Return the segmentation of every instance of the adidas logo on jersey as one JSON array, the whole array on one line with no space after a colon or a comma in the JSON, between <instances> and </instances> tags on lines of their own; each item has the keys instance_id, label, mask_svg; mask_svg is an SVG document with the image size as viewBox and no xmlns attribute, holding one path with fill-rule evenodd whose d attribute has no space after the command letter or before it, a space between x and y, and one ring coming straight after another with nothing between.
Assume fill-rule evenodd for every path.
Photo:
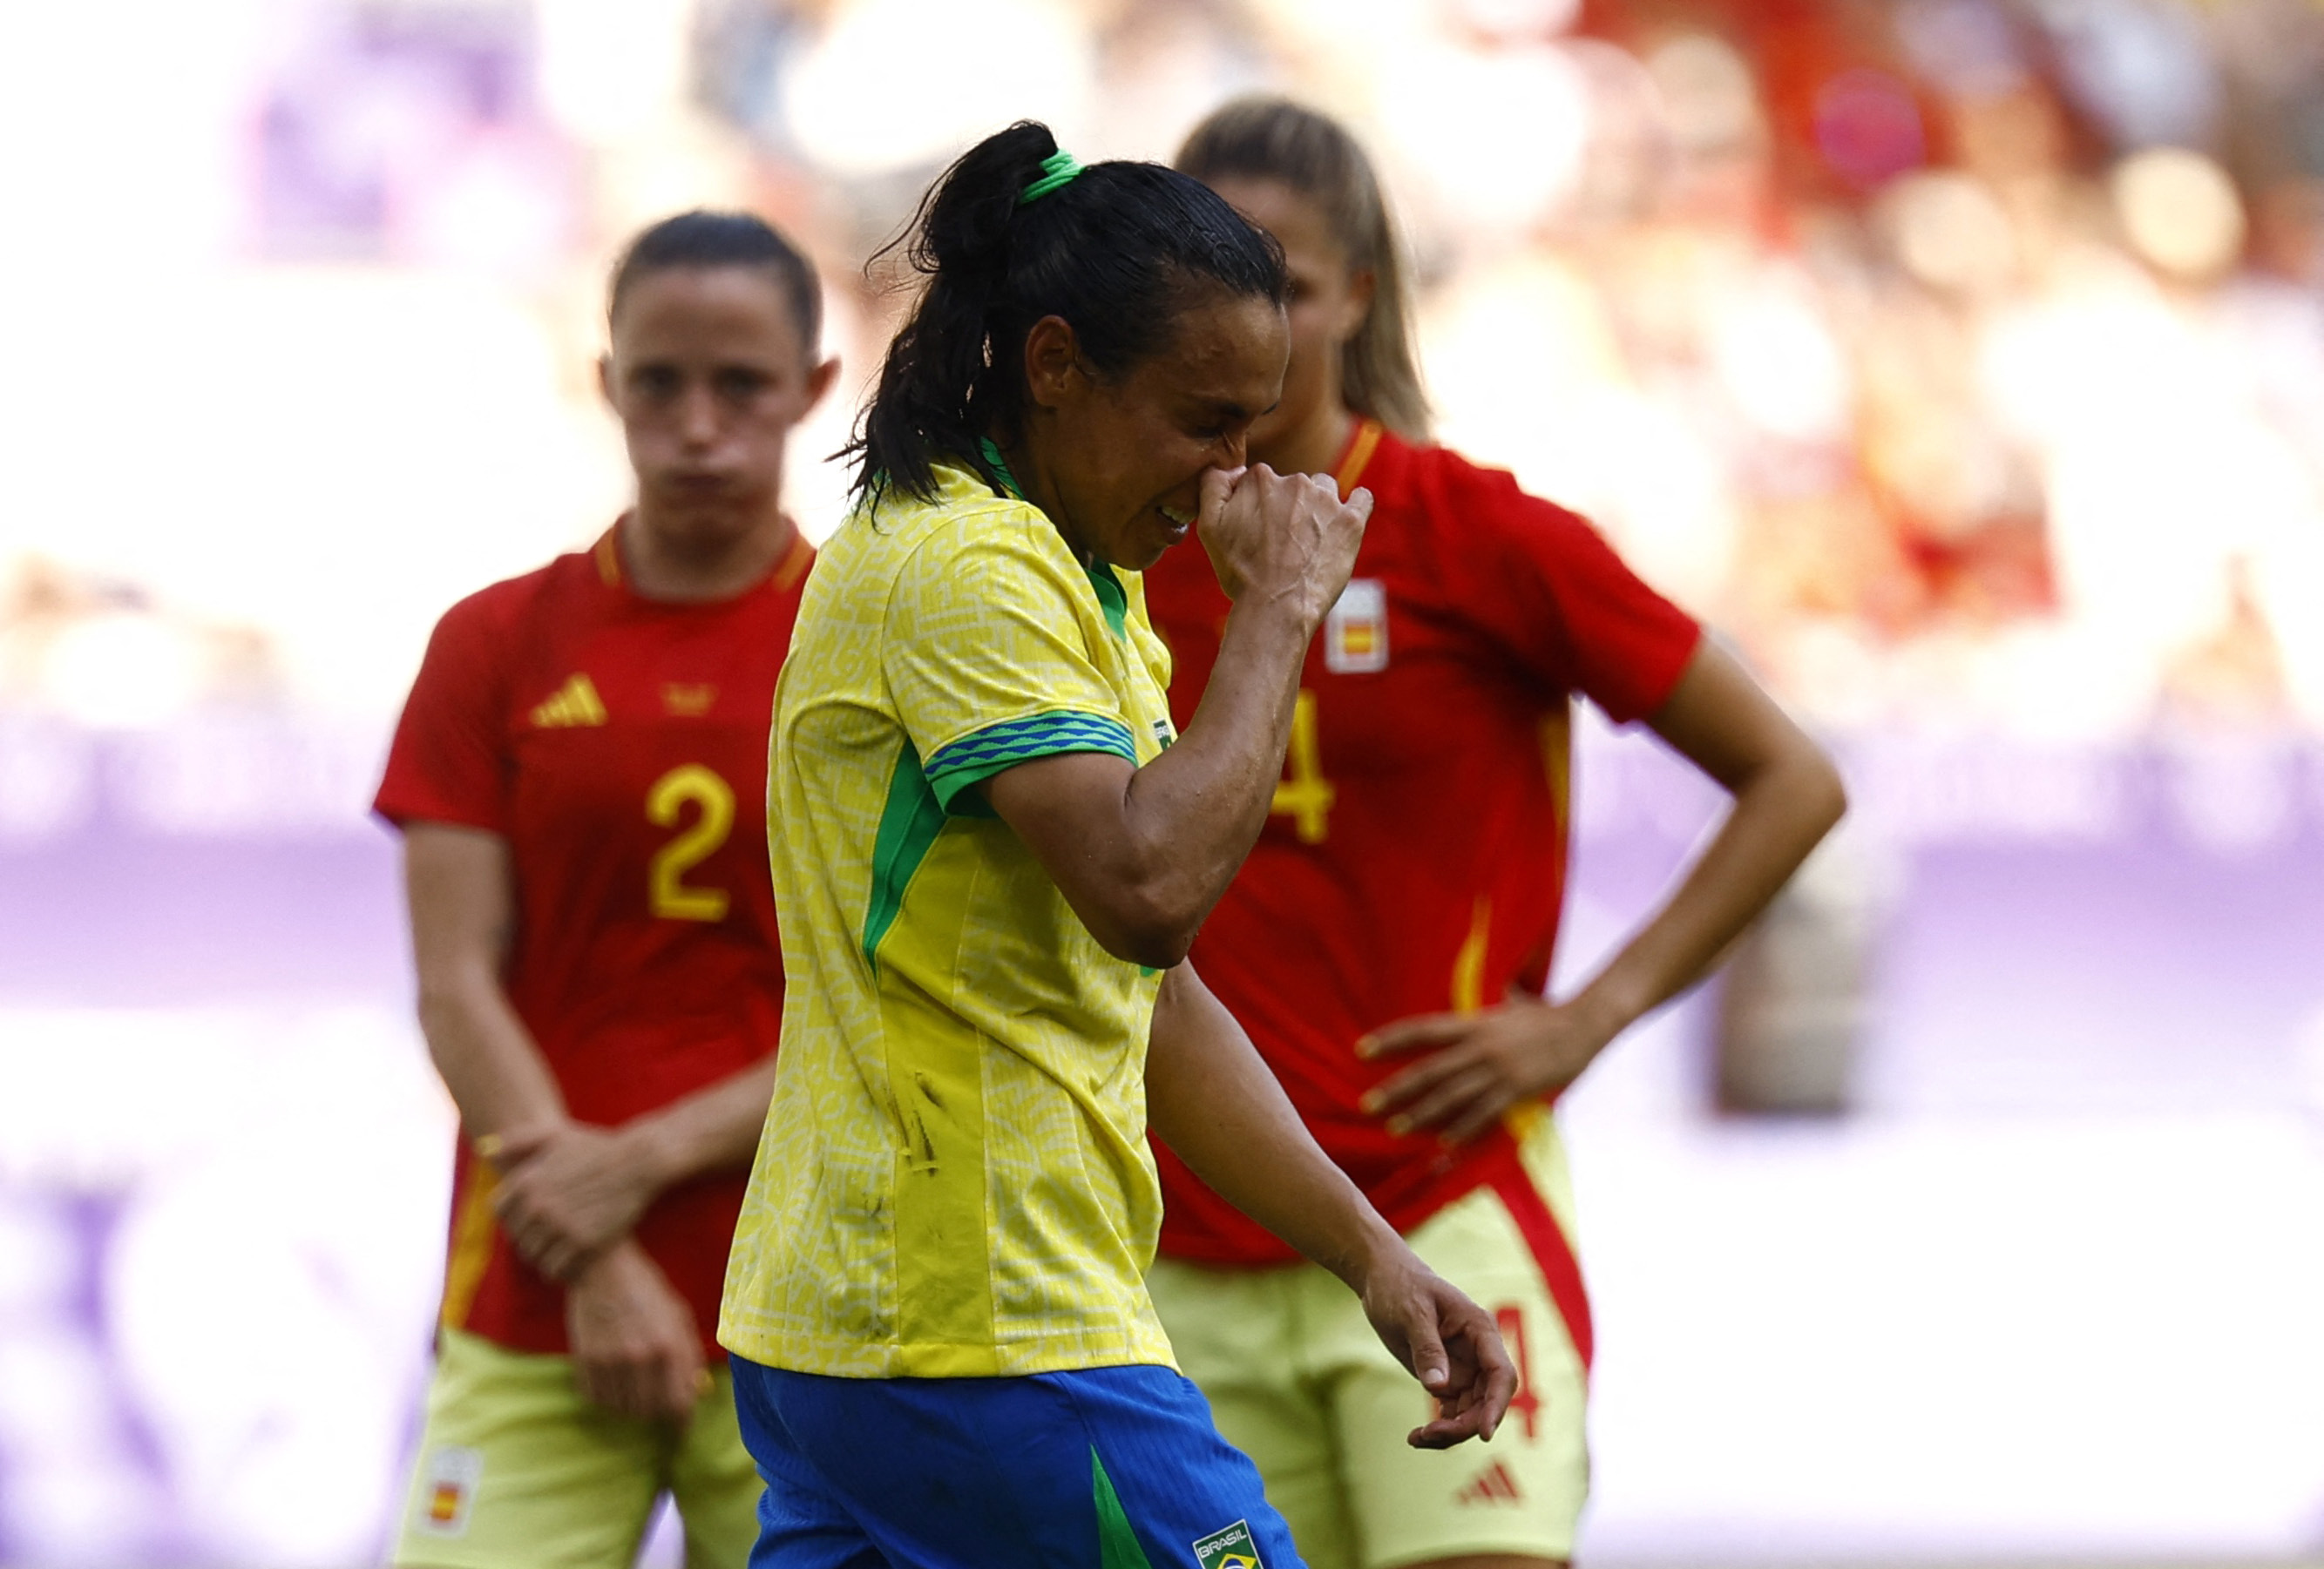
<instances>
[{"instance_id":1,"label":"adidas logo on jersey","mask_svg":"<svg viewBox=\"0 0 2324 1569\"><path fill-rule=\"evenodd\" d=\"M1456 1502L1463 1505L1516 1503L1521 1501L1522 1496L1515 1480L1499 1460L1475 1477L1456 1494Z\"/></svg>"},{"instance_id":2,"label":"adidas logo on jersey","mask_svg":"<svg viewBox=\"0 0 2324 1569\"><path fill-rule=\"evenodd\" d=\"M576 673L553 694L532 709L530 718L535 729L604 725L608 713L586 673Z\"/></svg>"}]
</instances>

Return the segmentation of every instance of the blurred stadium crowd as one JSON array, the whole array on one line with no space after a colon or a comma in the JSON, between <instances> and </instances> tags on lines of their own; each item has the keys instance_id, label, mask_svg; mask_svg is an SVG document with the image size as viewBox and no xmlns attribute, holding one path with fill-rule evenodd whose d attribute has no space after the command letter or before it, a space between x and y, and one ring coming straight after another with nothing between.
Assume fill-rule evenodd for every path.
<instances>
[{"instance_id":1,"label":"blurred stadium crowd","mask_svg":"<svg viewBox=\"0 0 2324 1569\"><path fill-rule=\"evenodd\" d=\"M2122 737L2163 723L2324 729L2324 621L2294 607L2324 601L2324 12L2303 0L245 0L203 21L161 105L208 113L176 151L144 146L115 175L179 187L141 253L180 269L147 326L194 353L153 481L107 475L115 502L0 528L0 702L123 720L189 703L300 698L375 711L399 693L432 613L465 587L593 532L619 503L619 464L591 403L603 260L638 225L687 202L752 204L805 238L826 273L836 345L859 380L881 344L895 297L861 267L936 168L981 129L1016 115L1044 115L1084 155L1165 157L1197 115L1239 87L1287 88L1351 119L1383 157L1423 264L1425 355L1446 437L1595 517L1653 579L1727 629L1788 698L1830 726L1931 721L2058 736ZM109 7L30 8L9 26L24 44L105 28ZM29 119L88 86L17 47ZM103 462L69 415L31 408L18 428L42 448ZM830 465L801 482L796 508L813 534L835 525L843 480ZM381 551L353 602L322 606L357 539ZM61 195L79 206L140 199L100 179ZM809 437L835 448L851 410L837 407ZM164 48L191 23L139 17ZM53 319L29 346L64 354Z\"/></svg>"}]
</instances>

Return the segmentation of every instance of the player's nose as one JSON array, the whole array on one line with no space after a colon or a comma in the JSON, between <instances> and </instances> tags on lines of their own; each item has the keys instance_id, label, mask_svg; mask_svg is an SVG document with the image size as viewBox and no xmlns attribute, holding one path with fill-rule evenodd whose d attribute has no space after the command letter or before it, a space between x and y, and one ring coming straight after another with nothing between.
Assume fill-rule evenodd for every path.
<instances>
[{"instance_id":1,"label":"player's nose","mask_svg":"<svg viewBox=\"0 0 2324 1569\"><path fill-rule=\"evenodd\" d=\"M719 414L716 397L708 386L696 385L688 388L679 401L677 422L678 434L687 445L693 448L706 448L715 444L719 434Z\"/></svg>"}]
</instances>

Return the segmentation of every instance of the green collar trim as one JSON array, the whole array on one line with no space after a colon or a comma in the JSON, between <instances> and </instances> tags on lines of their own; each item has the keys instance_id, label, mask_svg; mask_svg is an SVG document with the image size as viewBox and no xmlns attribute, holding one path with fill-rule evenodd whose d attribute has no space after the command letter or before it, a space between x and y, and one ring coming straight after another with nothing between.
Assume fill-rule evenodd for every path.
<instances>
[{"instance_id":1,"label":"green collar trim","mask_svg":"<svg viewBox=\"0 0 2324 1569\"><path fill-rule=\"evenodd\" d=\"M1109 627L1118 639L1127 641L1127 616L1128 603L1126 591L1110 564L1101 562L1084 567Z\"/></svg>"},{"instance_id":2,"label":"green collar trim","mask_svg":"<svg viewBox=\"0 0 2324 1569\"><path fill-rule=\"evenodd\" d=\"M987 436L981 441L982 455L1011 497L1021 501L1028 500L1022 487L1019 484L996 443Z\"/></svg>"}]
</instances>

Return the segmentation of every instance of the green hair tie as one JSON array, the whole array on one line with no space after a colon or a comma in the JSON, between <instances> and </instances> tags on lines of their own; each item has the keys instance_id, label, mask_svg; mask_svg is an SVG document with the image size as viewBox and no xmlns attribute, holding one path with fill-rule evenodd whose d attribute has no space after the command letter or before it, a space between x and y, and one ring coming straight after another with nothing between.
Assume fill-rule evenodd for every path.
<instances>
[{"instance_id":1,"label":"green hair tie","mask_svg":"<svg viewBox=\"0 0 2324 1569\"><path fill-rule=\"evenodd\" d=\"M1026 186L1019 196L1018 206L1028 204L1070 183L1083 170L1083 166L1067 151L1059 150L1043 160L1040 166L1042 174Z\"/></svg>"}]
</instances>

